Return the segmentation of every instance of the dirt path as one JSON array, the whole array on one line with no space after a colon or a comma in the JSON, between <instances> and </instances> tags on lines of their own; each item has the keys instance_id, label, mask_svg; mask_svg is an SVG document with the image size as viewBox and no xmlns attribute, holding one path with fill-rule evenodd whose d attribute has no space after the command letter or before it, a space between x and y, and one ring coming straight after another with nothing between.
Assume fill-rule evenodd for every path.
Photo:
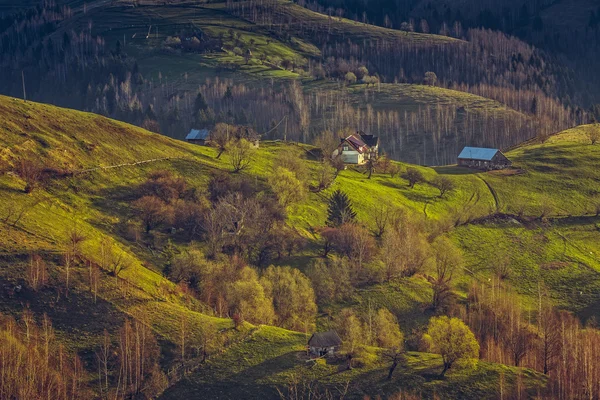
<instances>
[{"instance_id":1,"label":"dirt path","mask_svg":"<svg viewBox=\"0 0 600 400\"><path fill-rule=\"evenodd\" d=\"M500 207L499 200L497 194L493 188L484 178L479 175L481 174L477 174L474 176L477 176L480 180L484 182L484 183L488 188L493 197L495 202L496 212L497 213L501 212L500 211Z\"/></svg>"}]
</instances>

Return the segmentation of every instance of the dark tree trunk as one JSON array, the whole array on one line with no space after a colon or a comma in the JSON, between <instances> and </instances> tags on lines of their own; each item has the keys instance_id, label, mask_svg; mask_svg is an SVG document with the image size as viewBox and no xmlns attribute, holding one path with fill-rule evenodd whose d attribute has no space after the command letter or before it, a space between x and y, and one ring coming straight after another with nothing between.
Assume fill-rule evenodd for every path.
<instances>
[{"instance_id":1,"label":"dark tree trunk","mask_svg":"<svg viewBox=\"0 0 600 400\"><path fill-rule=\"evenodd\" d=\"M388 377L387 375L387 380L391 380L394 372L398 364L398 361L396 360L394 360L389 370Z\"/></svg>"},{"instance_id":2,"label":"dark tree trunk","mask_svg":"<svg viewBox=\"0 0 600 400\"><path fill-rule=\"evenodd\" d=\"M445 376L445 374L450 367L447 363L444 363L444 367L442 372L441 372L440 376L443 377Z\"/></svg>"}]
</instances>

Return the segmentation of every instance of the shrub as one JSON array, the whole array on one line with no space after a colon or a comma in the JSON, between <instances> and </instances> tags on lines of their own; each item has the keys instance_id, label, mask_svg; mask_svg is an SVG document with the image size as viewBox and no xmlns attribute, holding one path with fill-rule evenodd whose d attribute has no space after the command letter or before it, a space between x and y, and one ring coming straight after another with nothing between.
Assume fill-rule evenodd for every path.
<instances>
[{"instance_id":1,"label":"shrub","mask_svg":"<svg viewBox=\"0 0 600 400\"><path fill-rule=\"evenodd\" d=\"M357 78L355 74L352 72L348 72L345 76L345 81L349 84L354 84L357 82Z\"/></svg>"}]
</instances>

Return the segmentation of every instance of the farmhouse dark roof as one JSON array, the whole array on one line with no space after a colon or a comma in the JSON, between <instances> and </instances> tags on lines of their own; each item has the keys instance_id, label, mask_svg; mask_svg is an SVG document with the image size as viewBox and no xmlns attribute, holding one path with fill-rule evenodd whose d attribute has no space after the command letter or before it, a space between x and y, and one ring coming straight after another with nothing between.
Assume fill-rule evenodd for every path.
<instances>
[{"instance_id":1,"label":"farmhouse dark roof","mask_svg":"<svg viewBox=\"0 0 600 400\"><path fill-rule=\"evenodd\" d=\"M338 334L332 330L327 332L314 333L311 337L308 342L309 346L314 347L323 347L321 348L340 346L342 343L342 341Z\"/></svg>"},{"instance_id":2,"label":"farmhouse dark roof","mask_svg":"<svg viewBox=\"0 0 600 400\"><path fill-rule=\"evenodd\" d=\"M207 139L209 135L209 131L206 129L199 130L197 129L192 129L188 135L186 136L186 140L205 140Z\"/></svg>"},{"instance_id":3,"label":"farmhouse dark roof","mask_svg":"<svg viewBox=\"0 0 600 400\"><path fill-rule=\"evenodd\" d=\"M366 134L362 132L358 132L363 142L368 146L372 148L378 146L379 142L379 138L371 134Z\"/></svg>"},{"instance_id":4,"label":"farmhouse dark roof","mask_svg":"<svg viewBox=\"0 0 600 400\"><path fill-rule=\"evenodd\" d=\"M457 158L462 159L466 159L486 161L491 161L494 157L501 150L489 148L465 147Z\"/></svg>"}]
</instances>

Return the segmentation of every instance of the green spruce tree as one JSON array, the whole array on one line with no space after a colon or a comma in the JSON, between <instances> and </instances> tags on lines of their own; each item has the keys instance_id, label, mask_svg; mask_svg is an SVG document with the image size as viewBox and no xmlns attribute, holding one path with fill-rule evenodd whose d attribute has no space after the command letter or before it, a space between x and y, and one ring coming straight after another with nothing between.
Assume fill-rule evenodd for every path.
<instances>
[{"instance_id":1,"label":"green spruce tree","mask_svg":"<svg viewBox=\"0 0 600 400\"><path fill-rule=\"evenodd\" d=\"M347 194L338 189L332 195L329 200L327 225L331 227L337 227L349 222L353 222L356 218L356 213L353 209L352 204Z\"/></svg>"}]
</instances>

